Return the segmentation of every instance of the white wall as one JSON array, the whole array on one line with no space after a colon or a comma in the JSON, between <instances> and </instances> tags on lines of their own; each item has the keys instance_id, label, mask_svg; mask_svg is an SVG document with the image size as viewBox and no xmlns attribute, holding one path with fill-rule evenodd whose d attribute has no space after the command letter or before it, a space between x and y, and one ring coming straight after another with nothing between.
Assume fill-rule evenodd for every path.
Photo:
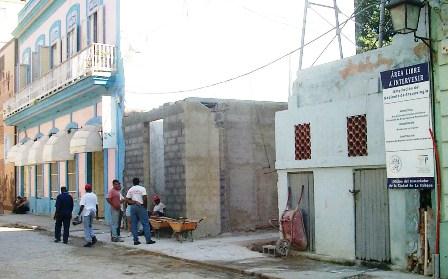
<instances>
[{"instance_id":1,"label":"white wall","mask_svg":"<svg viewBox=\"0 0 448 279\"><path fill-rule=\"evenodd\" d=\"M353 195L348 191L353 189L353 170L357 168L384 167L385 161L382 91L378 73L390 69L424 62L429 60L427 48L421 43L414 43L412 36L401 36L390 46L335 62L319 66L298 72L289 101L288 110L276 113L276 166L279 176L278 181L279 213L283 212L287 197L287 172L312 171L314 175L315 221L315 241L316 253L340 258L355 259L355 223ZM391 253L393 263L404 267L407 247L409 240L414 238L415 232L406 232L407 216L395 216L396 210L401 211L406 205L391 205L391 220L390 224L391 240ZM366 113L367 121L367 134L368 156L348 157L346 126L346 117ZM303 123L311 123L311 160L295 160L295 133L294 126ZM416 199L403 191L401 194L391 194L390 203L394 202L404 195L410 205ZM414 207L406 206L411 212Z\"/></svg>"}]
</instances>

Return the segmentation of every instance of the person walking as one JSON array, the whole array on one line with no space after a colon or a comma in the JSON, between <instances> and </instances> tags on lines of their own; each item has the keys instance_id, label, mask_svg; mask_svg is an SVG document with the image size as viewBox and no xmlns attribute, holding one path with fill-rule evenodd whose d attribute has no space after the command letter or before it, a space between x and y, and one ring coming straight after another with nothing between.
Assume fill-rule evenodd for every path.
<instances>
[{"instance_id":1,"label":"person walking","mask_svg":"<svg viewBox=\"0 0 448 279\"><path fill-rule=\"evenodd\" d=\"M74 205L72 196L67 192L67 188L65 186L61 186L60 189L61 193L57 196L56 201L55 208L56 208L54 216L55 224L55 238L54 242L61 242L61 233L62 225L64 229L63 236L63 243L66 244L68 243L70 224L72 216L73 207Z\"/></svg>"},{"instance_id":2,"label":"person walking","mask_svg":"<svg viewBox=\"0 0 448 279\"><path fill-rule=\"evenodd\" d=\"M108 196L106 199L110 206L111 222L110 220L111 232L111 241L114 242L122 242L124 241L119 238L119 234L121 207L121 192L120 194L121 185L119 181L115 179L112 183L113 184L113 188L109 190Z\"/></svg>"},{"instance_id":3,"label":"person walking","mask_svg":"<svg viewBox=\"0 0 448 279\"><path fill-rule=\"evenodd\" d=\"M140 222L142 225L147 245L155 243L151 238L147 208L147 194L145 188L139 185L140 181L139 178L133 178L133 185L128 191L126 196L127 202L131 207L130 209L131 217L131 229L133 236L135 246L140 244L138 236L138 223Z\"/></svg>"},{"instance_id":4,"label":"person walking","mask_svg":"<svg viewBox=\"0 0 448 279\"><path fill-rule=\"evenodd\" d=\"M93 219L95 215L98 220L98 203L97 196L92 191L92 184L86 184L85 189L86 193L82 197L80 201L80 208L78 214L78 219L82 212L84 227L84 231L86 243L83 247L92 247L97 241L96 237L93 230Z\"/></svg>"}]
</instances>

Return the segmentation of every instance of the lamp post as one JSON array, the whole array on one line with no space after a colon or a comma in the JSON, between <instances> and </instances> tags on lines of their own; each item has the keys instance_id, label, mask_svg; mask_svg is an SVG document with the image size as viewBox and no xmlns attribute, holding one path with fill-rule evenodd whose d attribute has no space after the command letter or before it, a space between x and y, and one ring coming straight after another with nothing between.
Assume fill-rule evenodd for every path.
<instances>
[{"instance_id":1,"label":"lamp post","mask_svg":"<svg viewBox=\"0 0 448 279\"><path fill-rule=\"evenodd\" d=\"M417 30L419 21L421 8L425 6L425 1L417 0L389 0L386 5L386 8L390 11L393 27L395 33L403 34L414 33L414 38L416 42L419 38L430 48L431 48L428 42L426 42L430 39L422 37L416 35Z\"/></svg>"}]
</instances>

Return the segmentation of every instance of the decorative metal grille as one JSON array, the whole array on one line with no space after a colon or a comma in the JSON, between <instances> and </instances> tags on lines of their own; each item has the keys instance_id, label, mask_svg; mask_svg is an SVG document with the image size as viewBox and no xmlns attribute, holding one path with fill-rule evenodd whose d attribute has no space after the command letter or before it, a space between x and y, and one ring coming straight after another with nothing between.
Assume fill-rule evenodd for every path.
<instances>
[{"instance_id":1,"label":"decorative metal grille","mask_svg":"<svg viewBox=\"0 0 448 279\"><path fill-rule=\"evenodd\" d=\"M347 132L348 154L349 157L366 156L368 155L367 144L367 125L366 114L362 115L358 115L347 117Z\"/></svg>"},{"instance_id":2,"label":"decorative metal grille","mask_svg":"<svg viewBox=\"0 0 448 279\"><path fill-rule=\"evenodd\" d=\"M303 123L305 124L301 124L295 125L295 159L298 160L307 160L311 159L311 142L310 127L310 123Z\"/></svg>"}]
</instances>

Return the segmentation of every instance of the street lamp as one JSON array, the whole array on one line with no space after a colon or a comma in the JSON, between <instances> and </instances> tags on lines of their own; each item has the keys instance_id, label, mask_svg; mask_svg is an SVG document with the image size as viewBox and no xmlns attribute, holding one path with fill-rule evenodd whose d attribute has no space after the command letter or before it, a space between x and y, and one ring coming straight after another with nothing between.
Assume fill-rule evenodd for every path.
<instances>
[{"instance_id":1,"label":"street lamp","mask_svg":"<svg viewBox=\"0 0 448 279\"><path fill-rule=\"evenodd\" d=\"M415 34L418 28L420 13L421 8L425 5L425 1L417 0L389 0L386 5L386 8L390 11L393 27L395 33L403 34L414 33L414 39L416 42L420 39L431 49L430 43L428 38L421 37Z\"/></svg>"},{"instance_id":2,"label":"street lamp","mask_svg":"<svg viewBox=\"0 0 448 279\"><path fill-rule=\"evenodd\" d=\"M393 25L393 29L396 33L405 34L413 32L415 33L418 27L420 12L421 8L425 5L424 2L417 0L389 0L385 7L390 11L390 13Z\"/></svg>"}]
</instances>

